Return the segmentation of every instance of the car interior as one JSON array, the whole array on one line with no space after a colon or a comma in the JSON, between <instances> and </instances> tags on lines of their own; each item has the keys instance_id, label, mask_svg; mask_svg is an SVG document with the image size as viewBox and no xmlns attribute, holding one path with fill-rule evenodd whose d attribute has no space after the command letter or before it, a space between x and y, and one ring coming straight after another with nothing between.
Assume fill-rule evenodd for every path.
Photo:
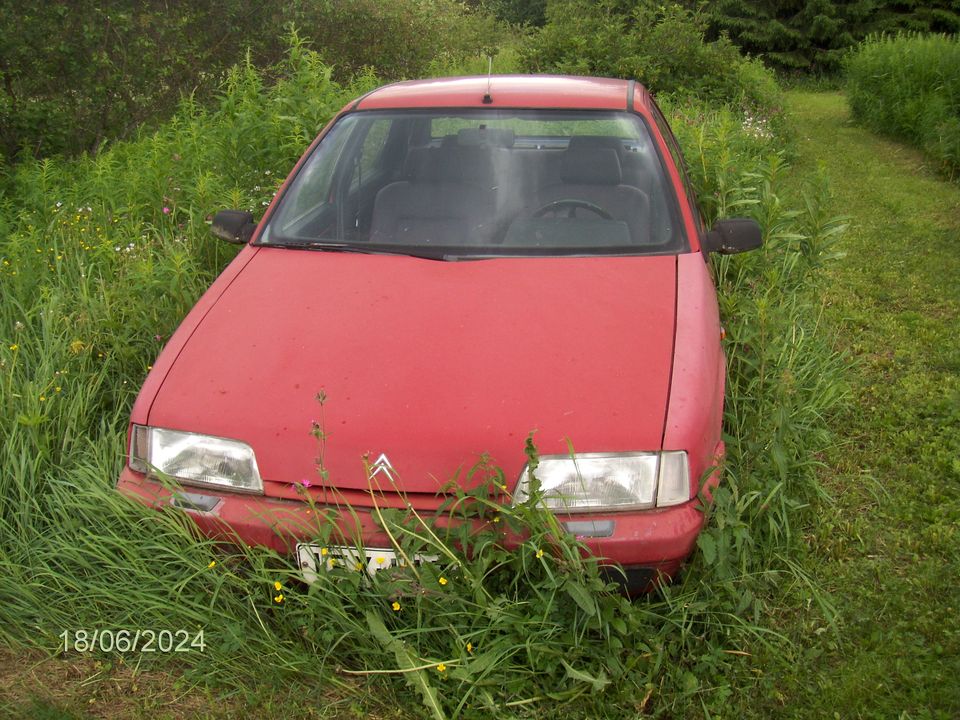
<instances>
[{"instance_id":1,"label":"car interior","mask_svg":"<svg viewBox=\"0 0 960 720\"><path fill-rule=\"evenodd\" d=\"M617 123L563 116L550 124L540 115L515 128L497 118L487 121L467 115L461 117L366 113L337 137L324 138L320 149L303 168L283 200L264 240L270 244L334 242L382 247L436 247L461 249L467 254L588 252L598 249L653 252L675 249L678 239L675 200L665 188L662 165L642 124L631 119L624 136L577 133L579 129L618 128Z\"/></svg>"}]
</instances>

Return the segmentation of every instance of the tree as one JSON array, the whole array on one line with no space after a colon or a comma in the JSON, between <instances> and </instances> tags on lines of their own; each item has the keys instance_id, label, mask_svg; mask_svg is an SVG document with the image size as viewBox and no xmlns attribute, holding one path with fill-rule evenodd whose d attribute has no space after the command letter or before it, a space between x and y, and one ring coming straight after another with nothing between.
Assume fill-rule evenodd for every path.
<instances>
[{"instance_id":1,"label":"tree","mask_svg":"<svg viewBox=\"0 0 960 720\"><path fill-rule=\"evenodd\" d=\"M688 0L688 7L698 6L708 20L708 38L716 39L725 35L745 52L762 58L768 64L780 70L819 73L837 72L845 51L871 33L881 32L892 33L902 30L954 33L960 31L960 0L710 0L702 5Z\"/></svg>"}]
</instances>

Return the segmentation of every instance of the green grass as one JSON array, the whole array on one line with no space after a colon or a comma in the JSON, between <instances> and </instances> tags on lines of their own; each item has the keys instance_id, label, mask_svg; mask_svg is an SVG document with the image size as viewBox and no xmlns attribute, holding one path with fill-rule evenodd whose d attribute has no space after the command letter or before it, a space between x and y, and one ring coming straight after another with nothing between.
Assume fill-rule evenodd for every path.
<instances>
[{"instance_id":1,"label":"green grass","mask_svg":"<svg viewBox=\"0 0 960 720\"><path fill-rule=\"evenodd\" d=\"M817 615L799 607L783 615L783 627L801 649L783 658L770 658L765 674L774 676L774 694L755 716L886 718L954 718L960 715L960 281L960 188L936 179L920 153L853 126L843 96L836 94L790 93L789 106L798 130L798 174L829 173L832 191L831 211L848 214L852 227L839 245L846 255L828 268L822 300L824 323L835 330L839 348L850 357L853 404L834 421L840 444L826 455L822 483L833 499L818 506L818 519L805 538L810 550L803 565L829 589L839 613L836 634L819 626Z\"/></svg>"}]
</instances>

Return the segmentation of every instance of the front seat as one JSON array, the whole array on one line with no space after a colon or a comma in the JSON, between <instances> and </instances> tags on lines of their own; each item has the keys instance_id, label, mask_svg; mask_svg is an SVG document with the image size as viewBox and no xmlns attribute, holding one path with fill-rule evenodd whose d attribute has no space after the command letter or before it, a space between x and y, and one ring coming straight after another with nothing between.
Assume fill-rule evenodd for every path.
<instances>
[{"instance_id":1,"label":"front seat","mask_svg":"<svg viewBox=\"0 0 960 720\"><path fill-rule=\"evenodd\" d=\"M572 142L561 158L559 181L540 188L535 195L535 206L526 208L525 215L532 216L554 204L567 200L588 202L605 211L614 219L625 222L629 229L632 243L642 245L650 242L650 201L646 193L636 187L622 184L622 171L617 151L611 148L575 146ZM590 211L576 209L577 216Z\"/></svg>"},{"instance_id":2,"label":"front seat","mask_svg":"<svg viewBox=\"0 0 960 720\"><path fill-rule=\"evenodd\" d=\"M475 245L488 243L494 228L493 215L494 189L465 181L461 160L457 153L444 148L410 148L405 164L405 179L386 186L380 190L375 198L370 237L371 243L454 246Z\"/></svg>"}]
</instances>

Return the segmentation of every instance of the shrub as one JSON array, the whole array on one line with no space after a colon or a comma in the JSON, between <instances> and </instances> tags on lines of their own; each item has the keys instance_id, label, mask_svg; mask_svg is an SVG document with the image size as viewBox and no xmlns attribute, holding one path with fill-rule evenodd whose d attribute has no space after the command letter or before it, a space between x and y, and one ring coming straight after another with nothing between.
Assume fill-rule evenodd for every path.
<instances>
[{"instance_id":1,"label":"shrub","mask_svg":"<svg viewBox=\"0 0 960 720\"><path fill-rule=\"evenodd\" d=\"M337 81L346 82L370 68L386 80L422 75L434 59L461 61L496 48L503 30L492 16L452 0L329 0L314 2L247 3L240 0L213 0L203 3L175 0L159 3L132 3L127 0L28 0L0 4L0 27L11 28L0 47L0 155L46 157L59 153L95 152L105 141L132 136L143 122L157 123L171 116L185 94L206 105L229 67L247 58L257 67L267 67L282 60L290 24L304 29Z\"/></svg>"},{"instance_id":2,"label":"shrub","mask_svg":"<svg viewBox=\"0 0 960 720\"><path fill-rule=\"evenodd\" d=\"M694 95L706 100L770 109L779 106L779 91L773 76L757 61L742 58L735 46L725 39L709 42L704 40L705 26L702 17L674 4L663 5L647 0L590 2L586 0L556 0L548 4L546 25L534 32L521 52L521 60L528 71L635 78L656 93Z\"/></svg>"},{"instance_id":3,"label":"shrub","mask_svg":"<svg viewBox=\"0 0 960 720\"><path fill-rule=\"evenodd\" d=\"M854 117L874 130L904 139L927 152L947 175L954 177L960 169L960 38L956 36L907 34L896 36L873 37L862 43L847 62L847 93Z\"/></svg>"},{"instance_id":4,"label":"shrub","mask_svg":"<svg viewBox=\"0 0 960 720\"><path fill-rule=\"evenodd\" d=\"M314 41L314 47L332 68L336 79L346 80L367 68L385 81L424 76L433 60L460 62L478 55L494 54L506 31L492 16L452 0L325 0L320 2L298 3L289 19Z\"/></svg>"}]
</instances>

